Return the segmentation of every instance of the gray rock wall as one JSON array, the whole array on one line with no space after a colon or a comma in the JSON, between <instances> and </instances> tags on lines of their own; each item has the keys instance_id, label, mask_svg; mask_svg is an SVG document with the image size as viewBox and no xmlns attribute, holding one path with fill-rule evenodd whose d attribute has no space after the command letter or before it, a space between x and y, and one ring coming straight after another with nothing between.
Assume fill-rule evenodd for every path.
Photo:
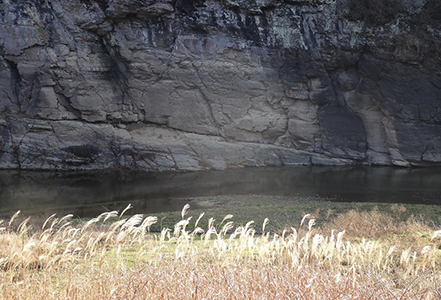
<instances>
[{"instance_id":1,"label":"gray rock wall","mask_svg":"<svg viewBox=\"0 0 441 300\"><path fill-rule=\"evenodd\" d=\"M404 1L405 10L385 24L371 26L367 21L350 19L350 1L320 0L277 1L273 0L142 0L0 0L0 168L43 169L93 169L118 167L148 170L192 170L248 166L326 164L433 165L441 163L441 79L440 50L441 32L436 22L432 1ZM418 20L429 8L434 21L423 23Z\"/></svg>"}]
</instances>

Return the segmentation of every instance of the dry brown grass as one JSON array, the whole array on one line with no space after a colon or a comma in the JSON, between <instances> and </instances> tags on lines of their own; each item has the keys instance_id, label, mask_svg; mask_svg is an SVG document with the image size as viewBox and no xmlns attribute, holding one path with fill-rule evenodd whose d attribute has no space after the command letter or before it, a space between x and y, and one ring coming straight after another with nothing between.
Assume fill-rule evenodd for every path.
<instances>
[{"instance_id":1,"label":"dry brown grass","mask_svg":"<svg viewBox=\"0 0 441 300\"><path fill-rule=\"evenodd\" d=\"M377 210L359 212L354 210L351 210L346 213L339 215L329 223L326 227L331 229L338 228L345 228L346 236L355 237L362 237L374 239L377 239L386 235L399 233L402 226L395 221L394 218L387 214L381 213Z\"/></svg>"},{"instance_id":2,"label":"dry brown grass","mask_svg":"<svg viewBox=\"0 0 441 300\"><path fill-rule=\"evenodd\" d=\"M418 244L408 248L386 242L388 237L402 230L381 235L395 224L378 212L364 213L351 212L331 223L338 231L314 229L314 220L306 215L302 224L280 234L271 234L265 231L266 221L262 227L263 235L256 235L252 222L240 227L234 227L229 215L216 228L212 219L207 229L198 228L199 219L194 221L186 217L187 206L182 213L182 220L170 229L165 228L160 234L151 234L147 231L157 218L138 215L125 219L115 212L105 213L85 223L72 224L69 216L59 219L52 217L38 229L30 229L27 220L15 225L16 217L0 224L0 299L435 299L438 295L439 261L438 238L420 239ZM363 238L358 226L366 230L375 227L374 234L368 239ZM346 239L343 229L351 233L351 239ZM376 227L371 221L382 223ZM435 235L431 228L427 235ZM413 227L408 222L408 231ZM191 225L194 230L186 229Z\"/></svg>"},{"instance_id":3,"label":"dry brown grass","mask_svg":"<svg viewBox=\"0 0 441 300\"><path fill-rule=\"evenodd\" d=\"M396 204L391 207L391 214L382 213L377 209L370 211L360 211L351 210L343 214L338 215L337 217L329 222L322 228L322 232L327 233L331 232L335 228L345 229L345 235L348 240L355 241L365 238L379 242L386 246L395 246L402 250L409 248L415 251L431 244L434 248L439 246L434 243L437 241L431 241L432 233L437 229L423 220L415 218L412 214L409 218L404 219L402 215L406 212L406 207Z\"/></svg>"},{"instance_id":4,"label":"dry brown grass","mask_svg":"<svg viewBox=\"0 0 441 300\"><path fill-rule=\"evenodd\" d=\"M104 268L84 273L67 272L55 282L50 272L37 276L26 276L17 283L11 283L4 287L3 299L6 299L160 299L342 299L417 299L428 291L423 290L416 293L413 289L399 288L390 280L386 280L375 274L365 273L348 273L337 275L327 270L305 266L301 268L292 269L285 266L264 266L257 268L245 267L241 265L225 267L218 265L196 265L186 262L164 264L160 266L147 265L129 269L119 268ZM34 298L29 295L37 295Z\"/></svg>"}]
</instances>

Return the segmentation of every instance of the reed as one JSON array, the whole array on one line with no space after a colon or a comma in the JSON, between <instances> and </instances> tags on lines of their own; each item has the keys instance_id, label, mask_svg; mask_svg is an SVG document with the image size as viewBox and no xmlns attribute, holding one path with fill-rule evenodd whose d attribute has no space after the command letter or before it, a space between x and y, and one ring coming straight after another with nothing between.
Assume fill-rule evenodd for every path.
<instances>
[{"instance_id":1,"label":"reed","mask_svg":"<svg viewBox=\"0 0 441 300\"><path fill-rule=\"evenodd\" d=\"M193 222L192 217L187 217L189 207L185 206L181 214L182 219L172 228L163 228L160 233L149 233L150 227L158 221L156 217L137 215L122 217L130 207L122 212L106 212L86 222L73 222L71 215L60 218L51 215L40 228L31 228L29 217L18 223L19 212L8 220L0 220L0 299L361 299L435 299L439 297L440 231L408 221L406 229L418 228L420 236L422 228L427 231L420 241L411 245L387 242L389 238L346 236L344 223L339 217L333 225L341 225L334 230L327 228L315 228L315 219L310 215L305 215L300 224L276 233L269 232L266 219L256 235L256 225L251 221L243 226L234 226L232 215L228 215L217 225L214 219L209 219L207 228L198 227L202 214ZM351 212L342 218L356 219L356 212ZM392 234L397 235L396 227L390 225ZM359 219L373 216L358 214Z\"/></svg>"}]
</instances>

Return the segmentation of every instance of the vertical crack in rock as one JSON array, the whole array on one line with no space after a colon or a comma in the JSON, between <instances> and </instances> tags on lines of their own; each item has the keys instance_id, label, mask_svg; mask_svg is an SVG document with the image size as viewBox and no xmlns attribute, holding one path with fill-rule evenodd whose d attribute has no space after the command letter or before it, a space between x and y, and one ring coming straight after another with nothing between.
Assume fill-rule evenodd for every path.
<instances>
[{"instance_id":1,"label":"vertical crack in rock","mask_svg":"<svg viewBox=\"0 0 441 300\"><path fill-rule=\"evenodd\" d=\"M206 107L209 113L209 116L211 124L217 129L216 135L220 135L221 129L221 127L217 122L213 112L213 109L209 100L205 94L203 90L203 89L207 89L207 88L203 79L201 76L197 66L196 67L194 63L192 65L198 78L200 83L202 86L198 89L200 94L201 94L202 98L206 104Z\"/></svg>"},{"instance_id":2,"label":"vertical crack in rock","mask_svg":"<svg viewBox=\"0 0 441 300\"><path fill-rule=\"evenodd\" d=\"M3 58L7 64L8 64L11 76L10 77L10 84L14 99L11 99L13 104L14 102L18 107L20 112L21 110L20 91L22 79L18 69L17 63L4 57Z\"/></svg>"}]
</instances>

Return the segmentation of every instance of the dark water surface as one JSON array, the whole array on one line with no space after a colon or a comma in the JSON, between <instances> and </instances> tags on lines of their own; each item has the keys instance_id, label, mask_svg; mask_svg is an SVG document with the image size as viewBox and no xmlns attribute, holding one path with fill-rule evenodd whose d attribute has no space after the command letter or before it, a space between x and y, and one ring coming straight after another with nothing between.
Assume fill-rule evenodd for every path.
<instances>
[{"instance_id":1,"label":"dark water surface","mask_svg":"<svg viewBox=\"0 0 441 300\"><path fill-rule=\"evenodd\" d=\"M28 214L39 213L71 213L83 217L91 217L107 210L121 210L130 202L135 208L132 213L152 213L166 211L180 210L183 205L183 199L202 196L225 195L240 195L253 194L318 196L331 201L441 204L441 168L423 168L409 169L389 167L293 167L291 168L251 168L235 170L182 173L145 173L123 172L71 172L65 173L18 171L0 171L0 216L10 215L18 210Z\"/></svg>"}]
</instances>

